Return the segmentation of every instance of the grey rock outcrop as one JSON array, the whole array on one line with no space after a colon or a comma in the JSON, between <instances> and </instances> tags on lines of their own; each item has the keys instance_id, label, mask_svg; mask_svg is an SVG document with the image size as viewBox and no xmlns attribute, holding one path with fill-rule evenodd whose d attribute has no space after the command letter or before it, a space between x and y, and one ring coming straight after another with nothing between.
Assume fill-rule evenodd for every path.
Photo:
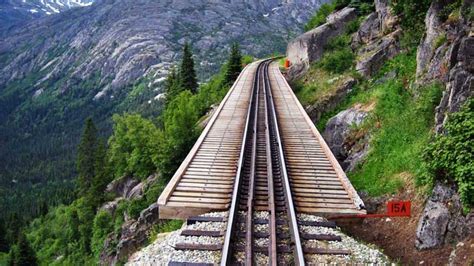
<instances>
[{"instance_id":1,"label":"grey rock outcrop","mask_svg":"<svg viewBox=\"0 0 474 266\"><path fill-rule=\"evenodd\" d=\"M115 197L114 200L104 203L100 208L100 210L106 211L112 214L114 214L117 207L119 203L123 200L130 200L142 198L145 192L158 178L158 174L154 174L149 176L146 180L142 181L137 180L131 177L125 176L119 179L114 180L108 184L106 188L105 193L111 194ZM129 220L126 216L124 220Z\"/></svg>"},{"instance_id":2,"label":"grey rock outcrop","mask_svg":"<svg viewBox=\"0 0 474 266\"><path fill-rule=\"evenodd\" d=\"M474 37L464 37L457 41L459 46L454 45L453 49L457 49L456 56L456 65L449 71L449 79L446 85L446 89L443 94L440 104L436 108L435 120L436 128L436 132L441 133L450 113L457 112L466 101L474 95L474 69L473 65L474 59Z\"/></svg>"},{"instance_id":3,"label":"grey rock outcrop","mask_svg":"<svg viewBox=\"0 0 474 266\"><path fill-rule=\"evenodd\" d=\"M154 203L140 213L140 217L136 220L131 220L124 223L121 229L120 236L113 233L109 235L104 244L104 250L100 256L101 264L108 265L114 265L121 261L127 259L129 255L141 248L147 241L152 227L159 222L158 212L158 204Z\"/></svg>"},{"instance_id":4,"label":"grey rock outcrop","mask_svg":"<svg viewBox=\"0 0 474 266\"><path fill-rule=\"evenodd\" d=\"M357 51L357 57L356 70L362 75L366 77L370 77L381 68L385 61L392 58L400 52L399 39L401 32L398 25L398 19L392 12L387 0L375 0L375 7L376 11L367 16L356 33L353 34L351 47Z\"/></svg>"},{"instance_id":5,"label":"grey rock outcrop","mask_svg":"<svg viewBox=\"0 0 474 266\"><path fill-rule=\"evenodd\" d=\"M397 30L385 36L380 39L369 43L358 51L358 56L356 65L356 69L359 73L365 77L370 77L378 71L383 65L387 60L392 58L400 52L399 42L399 38L401 34L401 30Z\"/></svg>"},{"instance_id":6,"label":"grey rock outcrop","mask_svg":"<svg viewBox=\"0 0 474 266\"><path fill-rule=\"evenodd\" d=\"M108 193L112 193L118 197L126 198L129 193L134 187L140 183L140 181L128 176L124 176L124 177L114 180L110 183L107 186L105 192Z\"/></svg>"},{"instance_id":7,"label":"grey rock outcrop","mask_svg":"<svg viewBox=\"0 0 474 266\"><path fill-rule=\"evenodd\" d=\"M343 9L333 13L327 17L326 23L297 37L288 44L287 51L287 57L291 64L288 74L289 78L292 79L299 77L305 72L311 63L320 59L324 51L324 47L330 39L342 33L345 29L348 23L356 18L356 10L353 8L347 7Z\"/></svg>"},{"instance_id":8,"label":"grey rock outcrop","mask_svg":"<svg viewBox=\"0 0 474 266\"><path fill-rule=\"evenodd\" d=\"M474 231L474 213L464 216L462 212L462 207L459 195L453 185L448 185L437 183L434 189L424 208L423 213L419 221L416 233L416 247L419 249L426 249L439 247L446 243L451 243L455 241L459 241L472 235Z\"/></svg>"},{"instance_id":9,"label":"grey rock outcrop","mask_svg":"<svg viewBox=\"0 0 474 266\"><path fill-rule=\"evenodd\" d=\"M461 14L459 18L443 21L441 17L441 13L447 4L451 4L456 1L450 0L437 0L432 2L427 14L425 21L426 27L426 33L417 50L417 84L422 85L437 82L446 86L440 104L436 107L435 122L435 129L437 133L441 133L450 113L458 111L464 102L474 94L474 86L473 77L474 69L473 65L474 59L474 37L472 34L472 22ZM462 1L465 6L460 9L469 8L469 2L472 6L472 1Z\"/></svg>"},{"instance_id":10,"label":"grey rock outcrop","mask_svg":"<svg viewBox=\"0 0 474 266\"><path fill-rule=\"evenodd\" d=\"M354 169L357 164L363 160L369 150L368 143L368 136L365 136L361 139L354 141L354 138L352 130L354 126L358 126L362 124L368 116L368 112L358 107L353 107L339 113L328 121L325 130L322 135L333 153L340 163L342 168L346 171L350 171Z\"/></svg>"},{"instance_id":11,"label":"grey rock outcrop","mask_svg":"<svg viewBox=\"0 0 474 266\"><path fill-rule=\"evenodd\" d=\"M322 114L326 112L330 111L337 107L345 98L347 94L351 92L353 88L357 81L353 77L348 77L341 85L336 88L335 92L327 97L322 99L318 99L315 103L309 106L305 107L305 109L312 121L316 123L320 119Z\"/></svg>"}]
</instances>

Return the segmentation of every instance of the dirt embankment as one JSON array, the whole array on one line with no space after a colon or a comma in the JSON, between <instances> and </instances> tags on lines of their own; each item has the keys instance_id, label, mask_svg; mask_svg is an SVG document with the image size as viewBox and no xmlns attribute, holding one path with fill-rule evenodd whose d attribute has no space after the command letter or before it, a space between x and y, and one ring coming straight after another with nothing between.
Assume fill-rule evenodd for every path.
<instances>
[{"instance_id":1,"label":"dirt embankment","mask_svg":"<svg viewBox=\"0 0 474 266\"><path fill-rule=\"evenodd\" d=\"M425 197L416 192L415 186L406 181L407 185L395 195L381 198L368 198L364 200L369 207L375 207L377 213L386 213L386 207L385 203L390 200L412 200L411 217L369 218L363 219L341 220L337 221L344 232L358 239L367 243L373 244L382 249L386 255L390 257L393 261L406 265L474 265L474 236L466 236L465 240L457 244L446 244L440 248L420 251L415 248L416 231L420 217L422 213L424 205Z\"/></svg>"}]
</instances>

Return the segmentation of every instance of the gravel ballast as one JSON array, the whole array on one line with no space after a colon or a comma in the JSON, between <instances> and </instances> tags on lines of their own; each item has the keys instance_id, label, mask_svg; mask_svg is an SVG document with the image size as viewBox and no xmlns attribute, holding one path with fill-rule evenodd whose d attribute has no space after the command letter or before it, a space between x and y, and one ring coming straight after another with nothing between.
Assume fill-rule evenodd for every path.
<instances>
[{"instance_id":1,"label":"gravel ballast","mask_svg":"<svg viewBox=\"0 0 474 266\"><path fill-rule=\"evenodd\" d=\"M174 246L178 243L223 244L223 237L187 237L179 235L183 229L204 230L226 230L226 222L198 222L191 225L184 225L182 229L169 233L159 234L153 243L132 255L129 259L126 265L138 265L142 266L153 265L166 265L171 261L185 262L220 263L221 256L220 251L183 251L175 250ZM310 247L315 247L327 249L347 250L351 250L351 255L306 255L306 263L312 264L390 264L389 259L378 249L369 245L359 242L353 238L348 236L341 232L339 228L330 228L310 226L300 226L300 232L315 234L333 234L341 237L343 241L328 241L304 240L303 245ZM308 221L317 221L322 222L327 220L317 216L304 214L299 214L298 219ZM262 254L258 254L255 258L258 265L268 262L268 258ZM206 216L221 217L228 214L226 212L206 214ZM258 226L257 231L265 231L269 229L265 226ZM260 213L255 216L262 218L267 215L264 213ZM245 255L243 253L239 255L243 259ZM265 243L257 243L257 245L265 245Z\"/></svg>"}]
</instances>

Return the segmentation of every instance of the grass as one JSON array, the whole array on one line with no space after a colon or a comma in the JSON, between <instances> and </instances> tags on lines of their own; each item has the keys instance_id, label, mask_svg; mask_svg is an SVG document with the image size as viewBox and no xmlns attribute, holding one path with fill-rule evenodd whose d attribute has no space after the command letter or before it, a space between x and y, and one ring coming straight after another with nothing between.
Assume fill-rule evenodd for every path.
<instances>
[{"instance_id":1,"label":"grass","mask_svg":"<svg viewBox=\"0 0 474 266\"><path fill-rule=\"evenodd\" d=\"M348 175L357 190L363 190L374 196L392 193L403 187L404 183L400 177L400 173L409 173L414 176L423 171L421 152L430 140L434 109L441 96L440 86L434 85L423 88L418 88L415 93L410 86L414 78L416 67L416 57L413 53L400 55L388 62L380 72L378 76L371 80L361 82L337 109L324 114L317 126L321 131L329 118L341 111L358 104L366 105L375 103L375 108L370 114L366 122L362 124L360 130L367 132L371 135L370 150L365 162ZM301 101L307 104L331 93L332 89L323 85L334 76L319 69L312 69L310 75L306 77L306 83L296 92ZM389 79L383 82L376 81L386 73L396 71L398 76L394 79Z\"/></svg>"},{"instance_id":2,"label":"grass","mask_svg":"<svg viewBox=\"0 0 474 266\"><path fill-rule=\"evenodd\" d=\"M346 72L341 74L335 73L331 73L321 68L316 66L312 66L308 72L302 80L293 83L292 86L298 98L303 106L311 105L319 101L323 101L332 95L337 91L338 87L342 85L350 76L350 72Z\"/></svg>"},{"instance_id":3,"label":"grass","mask_svg":"<svg viewBox=\"0 0 474 266\"><path fill-rule=\"evenodd\" d=\"M183 224L183 220L162 220L156 225L152 228L152 231L150 235L149 242L149 243L153 243L157 238L158 234L163 233L165 233L175 231L181 228Z\"/></svg>"},{"instance_id":4,"label":"grass","mask_svg":"<svg viewBox=\"0 0 474 266\"><path fill-rule=\"evenodd\" d=\"M0 266L7 265L8 259L8 253L4 253L0 252Z\"/></svg>"}]
</instances>

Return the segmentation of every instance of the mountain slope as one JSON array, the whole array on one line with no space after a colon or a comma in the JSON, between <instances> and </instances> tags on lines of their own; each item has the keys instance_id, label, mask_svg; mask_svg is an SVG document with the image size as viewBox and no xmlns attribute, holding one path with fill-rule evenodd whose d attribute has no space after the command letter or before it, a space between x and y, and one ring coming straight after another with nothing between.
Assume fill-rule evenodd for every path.
<instances>
[{"instance_id":1,"label":"mountain slope","mask_svg":"<svg viewBox=\"0 0 474 266\"><path fill-rule=\"evenodd\" d=\"M230 43L239 42L244 53L261 56L284 51L287 39L301 32L302 24L320 4L320 0L284 1L219 1L194 1L109 0L98 2L88 7L74 9L54 15L32 20L24 27L13 29L6 38L0 39L0 152L0 186L13 191L26 191L33 186L44 194L55 186L51 184L46 185L45 180L58 184L57 191L74 175L74 153L83 122L88 116L92 116L105 136L109 132L110 114L126 111L137 111L149 116L158 114L162 105L158 98L162 82L173 62L179 58L182 45L185 41L191 42L197 60L199 77L203 81L217 70L227 53ZM7 198L0 199L1 206L26 202L22 209L35 209L35 204L26 199L35 193L13 193Z\"/></svg>"},{"instance_id":2,"label":"mountain slope","mask_svg":"<svg viewBox=\"0 0 474 266\"><path fill-rule=\"evenodd\" d=\"M4 0L0 2L0 33L15 25L20 25L26 23L29 19L37 18L48 15L56 14L72 8L90 6L95 0L21 0L23 1L15 0Z\"/></svg>"}]
</instances>

